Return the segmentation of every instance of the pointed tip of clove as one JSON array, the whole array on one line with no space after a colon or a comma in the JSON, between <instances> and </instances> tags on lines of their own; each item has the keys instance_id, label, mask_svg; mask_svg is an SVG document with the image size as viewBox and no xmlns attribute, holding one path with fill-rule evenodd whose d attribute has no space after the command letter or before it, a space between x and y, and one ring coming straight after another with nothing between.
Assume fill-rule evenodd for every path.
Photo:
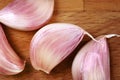
<instances>
[{"instance_id":1,"label":"pointed tip of clove","mask_svg":"<svg viewBox=\"0 0 120 80\"><path fill-rule=\"evenodd\" d=\"M47 70L42 68L39 68L38 71L42 71L46 73L46 74L50 74L51 70Z\"/></svg>"},{"instance_id":2,"label":"pointed tip of clove","mask_svg":"<svg viewBox=\"0 0 120 80\"><path fill-rule=\"evenodd\" d=\"M109 34L104 36L107 38L118 37L120 37L120 35L118 34Z\"/></svg>"}]
</instances>

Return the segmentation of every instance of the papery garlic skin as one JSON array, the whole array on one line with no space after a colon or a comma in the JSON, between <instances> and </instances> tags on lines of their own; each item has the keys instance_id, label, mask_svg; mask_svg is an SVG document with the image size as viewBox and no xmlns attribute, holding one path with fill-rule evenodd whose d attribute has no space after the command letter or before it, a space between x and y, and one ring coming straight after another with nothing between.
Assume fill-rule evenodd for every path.
<instances>
[{"instance_id":1,"label":"papery garlic skin","mask_svg":"<svg viewBox=\"0 0 120 80\"><path fill-rule=\"evenodd\" d=\"M110 64L109 55L109 51L107 43L106 38L105 36L101 36L95 39L99 40L97 42L93 40L86 44L78 53L75 58L73 62L72 69L73 80L110 80Z\"/></svg>"},{"instance_id":2,"label":"papery garlic skin","mask_svg":"<svg viewBox=\"0 0 120 80\"><path fill-rule=\"evenodd\" d=\"M0 24L0 74L5 75L14 75L19 73L22 72L25 66L25 62L19 58L9 44L4 33L2 28Z\"/></svg>"},{"instance_id":3,"label":"papery garlic skin","mask_svg":"<svg viewBox=\"0 0 120 80\"><path fill-rule=\"evenodd\" d=\"M0 22L12 28L20 30L27 31L35 30L43 26L51 17L53 13L54 7L54 0L15 0L12 2L7 6L0 11Z\"/></svg>"},{"instance_id":4,"label":"papery garlic skin","mask_svg":"<svg viewBox=\"0 0 120 80\"><path fill-rule=\"evenodd\" d=\"M30 58L32 63L32 66L37 70L41 70L47 73L51 73L50 72L53 68L67 57L78 45L83 38L84 34L84 30L77 26L72 24L62 23L52 23L54 24L50 24L44 27L37 32L34 36L31 42L30 54Z\"/></svg>"}]
</instances>

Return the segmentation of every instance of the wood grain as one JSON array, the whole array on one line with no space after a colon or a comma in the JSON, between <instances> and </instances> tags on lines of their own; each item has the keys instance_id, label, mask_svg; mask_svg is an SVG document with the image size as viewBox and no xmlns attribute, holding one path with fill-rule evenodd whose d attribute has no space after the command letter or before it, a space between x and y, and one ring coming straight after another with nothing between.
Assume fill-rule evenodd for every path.
<instances>
[{"instance_id":1,"label":"wood grain","mask_svg":"<svg viewBox=\"0 0 120 80\"><path fill-rule=\"evenodd\" d=\"M90 10L95 11L97 10L102 11L120 11L120 0L85 0L85 10L92 11Z\"/></svg>"},{"instance_id":2,"label":"wood grain","mask_svg":"<svg viewBox=\"0 0 120 80\"><path fill-rule=\"evenodd\" d=\"M82 0L75 0L80 3L74 2L74 0L70 0L70 2L69 3L65 2L68 0L56 0L55 2L56 4L54 14L49 23L57 22L61 22L72 23L80 26L90 33L94 36L96 37L100 35L114 33L120 34L120 13L119 11L120 7L116 10L118 10L118 12L113 10L107 10L106 8L102 9L97 8L97 5L94 5L94 6L96 10L86 11L82 10L85 9L80 5ZM52 71L50 75L48 75L44 73L41 71L37 71L32 68L29 58L29 45L32 38L36 31L26 32L19 31L6 27L8 26L2 25L3 27L9 42L13 48L22 59L26 59L27 61L25 69L23 72L14 76L6 76L0 75L0 80L72 80L71 69L72 62L77 52L83 45L84 44L90 40L88 37L85 37L84 39L76 50L66 59L61 63ZM108 41L110 49L111 65L111 80L120 80L120 48L120 38L112 38L108 40ZM5 4L7 4L9 0L0 0L1 4L0 2L1 9L4 5ZM106 0L106 1L104 4L108 5L108 8L110 8L107 2L109 0ZM91 9L91 7L87 7L87 9ZM87 5L87 3L83 3L86 5ZM112 4L115 5L117 4ZM80 7L81 9L78 8ZM89 1L91 0L87 0ZM102 1L104 0L100 0ZM92 4L91 6L93 6ZM99 0L96 0L97 1Z\"/></svg>"},{"instance_id":3,"label":"wood grain","mask_svg":"<svg viewBox=\"0 0 120 80\"><path fill-rule=\"evenodd\" d=\"M83 2L83 0L74 0L76 1L72 0L55 0L55 4L56 2L55 7L56 7L55 10L64 11L79 11L84 9Z\"/></svg>"}]
</instances>

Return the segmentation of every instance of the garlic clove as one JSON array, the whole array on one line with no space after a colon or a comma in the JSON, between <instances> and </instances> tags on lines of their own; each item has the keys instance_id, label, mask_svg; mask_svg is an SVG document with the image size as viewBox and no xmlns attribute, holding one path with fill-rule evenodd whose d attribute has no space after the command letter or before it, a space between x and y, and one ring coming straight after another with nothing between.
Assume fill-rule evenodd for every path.
<instances>
[{"instance_id":1,"label":"garlic clove","mask_svg":"<svg viewBox=\"0 0 120 80\"><path fill-rule=\"evenodd\" d=\"M1 36L0 41L0 74L5 75L14 75L19 73L22 72L25 66L25 62L19 58L9 44L4 33L2 28L0 24L0 38Z\"/></svg>"},{"instance_id":2,"label":"garlic clove","mask_svg":"<svg viewBox=\"0 0 120 80\"><path fill-rule=\"evenodd\" d=\"M7 6L0 11L0 22L12 28L20 30L27 31L35 30L43 26L51 17L53 13L54 5L54 0L15 0L12 2Z\"/></svg>"},{"instance_id":3,"label":"garlic clove","mask_svg":"<svg viewBox=\"0 0 120 80\"><path fill-rule=\"evenodd\" d=\"M73 80L110 80L110 64L109 55L109 51L107 43L106 38L110 38L116 36L120 37L118 36L120 35L115 34L111 34L109 35L104 35L96 38L97 42L93 40L87 43L78 53L75 58L73 62L72 69Z\"/></svg>"},{"instance_id":4,"label":"garlic clove","mask_svg":"<svg viewBox=\"0 0 120 80\"><path fill-rule=\"evenodd\" d=\"M71 24L63 23L52 23L54 24L50 24L44 27L37 32L34 36L31 42L30 53L30 57L32 65L36 70L41 70L47 73L51 73L49 72L58 64L62 61L76 48L83 38L83 37L85 33L85 31L79 27L75 25Z\"/></svg>"}]
</instances>

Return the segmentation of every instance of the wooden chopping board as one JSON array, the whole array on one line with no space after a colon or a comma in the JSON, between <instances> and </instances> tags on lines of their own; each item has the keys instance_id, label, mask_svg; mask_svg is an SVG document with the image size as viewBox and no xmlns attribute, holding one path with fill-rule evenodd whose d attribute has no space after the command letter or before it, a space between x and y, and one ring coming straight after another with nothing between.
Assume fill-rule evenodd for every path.
<instances>
[{"instance_id":1,"label":"wooden chopping board","mask_svg":"<svg viewBox=\"0 0 120 80\"><path fill-rule=\"evenodd\" d=\"M96 37L103 34L115 33L120 34L120 4L119 6L120 1L118 0L55 0L55 10L53 16L50 21L49 23L59 22L63 22L72 23L80 26L90 33L95 37ZM10 28L4 25L2 25L9 42L18 55L23 59L26 59L27 61L25 69L22 73L12 76L6 76L0 75L0 80L72 80L71 69L72 62L77 52L83 45L84 44L90 40L88 37L85 37L78 48L67 58L61 63L48 75L41 71L37 71L32 68L29 57L29 48L30 42L32 38L36 31L26 32L18 31ZM111 67L111 80L120 80L120 38L112 38L108 40L108 41L110 49ZM0 0L0 9L1 9L11 1L13 0Z\"/></svg>"}]
</instances>

